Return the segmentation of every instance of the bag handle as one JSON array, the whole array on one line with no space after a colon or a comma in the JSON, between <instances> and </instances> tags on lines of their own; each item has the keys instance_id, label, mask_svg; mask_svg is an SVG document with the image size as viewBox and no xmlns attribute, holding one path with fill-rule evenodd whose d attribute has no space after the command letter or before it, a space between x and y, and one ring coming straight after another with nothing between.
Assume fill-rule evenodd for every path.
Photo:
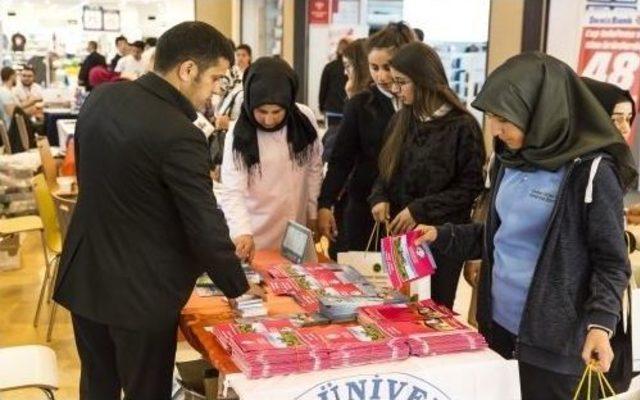
<instances>
[{"instance_id":1,"label":"bag handle","mask_svg":"<svg viewBox=\"0 0 640 400\"><path fill-rule=\"evenodd\" d=\"M375 239L374 252L379 252L380 235L379 228L380 230L380 225L381 223L376 221L375 223L366 247L364 252L368 252L371 248L371 245L375 234ZM390 233L388 224L385 221L386 236L389 236Z\"/></svg>"},{"instance_id":2,"label":"bag handle","mask_svg":"<svg viewBox=\"0 0 640 400\"><path fill-rule=\"evenodd\" d=\"M371 244L375 234L376 238L376 239L374 251L378 251L379 241L379 229L380 223L376 221L375 223L369 239L367 245L364 252L368 252L371 248Z\"/></svg>"},{"instance_id":3,"label":"bag handle","mask_svg":"<svg viewBox=\"0 0 640 400\"><path fill-rule=\"evenodd\" d=\"M577 400L584 386L586 379L587 381L587 400L591 400L592 376L594 372L597 377L601 393L603 397L608 397L606 388L610 394L610 396L617 397L615 392L605 375L601 372L596 370L596 363L598 363L594 360L587 365L580 381L574 395L573 400Z\"/></svg>"}]
</instances>

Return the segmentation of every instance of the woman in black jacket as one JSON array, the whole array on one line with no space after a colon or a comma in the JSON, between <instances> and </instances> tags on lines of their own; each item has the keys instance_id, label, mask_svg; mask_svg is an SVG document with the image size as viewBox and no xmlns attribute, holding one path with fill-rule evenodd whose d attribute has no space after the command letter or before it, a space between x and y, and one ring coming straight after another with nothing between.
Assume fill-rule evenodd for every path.
<instances>
[{"instance_id":1,"label":"woman in black jacket","mask_svg":"<svg viewBox=\"0 0 640 400\"><path fill-rule=\"evenodd\" d=\"M450 88L441 61L433 49L423 43L415 42L402 47L390 62L394 85L394 91L403 103L403 107L394 117L389 127L390 134L386 141L379 158L379 176L369 199L374 219L380 222L388 222L391 233L398 234L414 228L416 224L469 223L473 202L483 188L482 167L485 156L481 130L476 120L469 113ZM452 309L462 265L462 259L435 251L434 256L438 269L432 279L432 299Z\"/></svg>"},{"instance_id":2,"label":"woman in black jacket","mask_svg":"<svg viewBox=\"0 0 640 400\"><path fill-rule=\"evenodd\" d=\"M496 162L493 169L489 213L484 224L421 226L422 238L439 251L467 259L483 258L479 286L477 318L480 330L487 339L491 348L505 357L519 359L522 399L566 399L572 397L586 363L596 359L599 371L608 372L613 355L609 340L615 331L621 308L621 297L631 275L623 233L623 189L631 186L637 178L634 162L628 147L597 100L570 67L558 60L540 53L526 53L512 58L491 74L473 105L488 114L491 134L495 137Z\"/></svg>"},{"instance_id":3,"label":"woman in black jacket","mask_svg":"<svg viewBox=\"0 0 640 400\"><path fill-rule=\"evenodd\" d=\"M367 43L369 68L375 85L351 98L345 106L343 117L330 159L318 202L318 226L322 234L331 240L335 240L340 229L340 235L344 235L345 250L364 250L374 225L367 200L378 172L377 167L378 155L382 145L383 134L398 105L391 91L391 79L389 61L399 47L414 40L414 33L407 25L400 23L392 23L369 38ZM332 210L345 186L348 200L342 225L339 230Z\"/></svg>"}]
</instances>

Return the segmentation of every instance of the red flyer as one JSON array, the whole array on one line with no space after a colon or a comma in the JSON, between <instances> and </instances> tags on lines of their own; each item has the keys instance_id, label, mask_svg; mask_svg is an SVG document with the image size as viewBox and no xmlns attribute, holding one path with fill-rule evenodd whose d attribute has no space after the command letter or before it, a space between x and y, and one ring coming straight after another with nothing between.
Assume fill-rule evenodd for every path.
<instances>
[{"instance_id":1,"label":"red flyer","mask_svg":"<svg viewBox=\"0 0 640 400\"><path fill-rule=\"evenodd\" d=\"M230 351L231 347L230 342L235 335L242 333L254 333L277 332L285 328L293 328L296 326L288 319L270 319L266 318L258 321L242 323L227 323L217 324L212 327L211 331L225 350Z\"/></svg>"},{"instance_id":2,"label":"red flyer","mask_svg":"<svg viewBox=\"0 0 640 400\"><path fill-rule=\"evenodd\" d=\"M421 233L417 231L410 231L404 235L398 236L390 236L382 239L381 244L382 261L386 271L394 288L399 289L407 282L413 281L433 274L437 268L431 252L426 244L418 245L414 244Z\"/></svg>"}]
</instances>

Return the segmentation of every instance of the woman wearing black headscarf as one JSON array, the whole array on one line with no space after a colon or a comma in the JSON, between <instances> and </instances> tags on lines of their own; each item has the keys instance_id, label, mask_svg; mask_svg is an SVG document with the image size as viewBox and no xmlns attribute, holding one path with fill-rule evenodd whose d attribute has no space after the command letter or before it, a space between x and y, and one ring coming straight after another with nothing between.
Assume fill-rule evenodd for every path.
<instances>
[{"instance_id":1,"label":"woman wearing black headscarf","mask_svg":"<svg viewBox=\"0 0 640 400\"><path fill-rule=\"evenodd\" d=\"M631 129L636 115L635 103L629 91L624 90L615 85L588 78L583 76L582 81L586 84L605 110L610 116L613 123L628 144L634 143L631 135ZM616 329L615 335L611 338L611 343L614 354L614 360L606 376L618 394L627 391L633 377L637 375L633 370L632 339L630 316L628 313L622 313ZM631 253L635 249L636 245L630 244L629 249ZM635 237L631 232L626 233L628 238Z\"/></svg>"},{"instance_id":2,"label":"woman wearing black headscarf","mask_svg":"<svg viewBox=\"0 0 640 400\"><path fill-rule=\"evenodd\" d=\"M606 372L611 365L612 354L609 338L614 333L620 313L622 294L628 282L630 270L624 239L623 192L637 180L637 173L628 147L590 91L570 67L555 58L539 53L526 53L510 59L490 75L473 105L489 116L489 130L495 138L496 161L492 173L491 203L485 223L464 225L422 226L423 238L440 251L456 254L465 259L483 258L479 286L477 319L480 329L493 349L505 357L519 359L522 399L571 399L586 363L597 357L597 368Z\"/></svg>"},{"instance_id":3,"label":"woman wearing black headscarf","mask_svg":"<svg viewBox=\"0 0 640 400\"><path fill-rule=\"evenodd\" d=\"M622 89L615 85L603 82L589 78L583 77L582 80L588 86L592 93L611 117L611 119L616 127L620 132L628 143L631 144L634 138L631 135L631 128L636 114L635 103L629 91Z\"/></svg>"},{"instance_id":4,"label":"woman wearing black headscarf","mask_svg":"<svg viewBox=\"0 0 640 400\"><path fill-rule=\"evenodd\" d=\"M222 185L215 190L226 218L239 258L250 259L255 249L278 249L283 238L288 220L293 220L315 229L318 196L322 179L321 146L313 113L307 106L295 103L298 81L296 74L286 62L278 58L264 57L255 61L245 73L243 106L239 118L230 128L226 137L221 172Z\"/></svg>"}]
</instances>

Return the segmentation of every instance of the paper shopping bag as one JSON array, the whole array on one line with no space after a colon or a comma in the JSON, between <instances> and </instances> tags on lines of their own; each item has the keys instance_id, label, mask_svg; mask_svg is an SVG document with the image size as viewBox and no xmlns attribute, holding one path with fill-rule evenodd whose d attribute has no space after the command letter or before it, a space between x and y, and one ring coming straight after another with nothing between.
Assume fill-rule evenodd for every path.
<instances>
[{"instance_id":1,"label":"paper shopping bag","mask_svg":"<svg viewBox=\"0 0 640 400\"><path fill-rule=\"evenodd\" d=\"M337 254L337 263L345 265L349 265L355 268L362 276L379 289L387 289L391 288L391 284L387 275L383 269L381 255L378 249L380 224L376 223L371 234L368 244L365 251L350 251Z\"/></svg>"}]
</instances>

